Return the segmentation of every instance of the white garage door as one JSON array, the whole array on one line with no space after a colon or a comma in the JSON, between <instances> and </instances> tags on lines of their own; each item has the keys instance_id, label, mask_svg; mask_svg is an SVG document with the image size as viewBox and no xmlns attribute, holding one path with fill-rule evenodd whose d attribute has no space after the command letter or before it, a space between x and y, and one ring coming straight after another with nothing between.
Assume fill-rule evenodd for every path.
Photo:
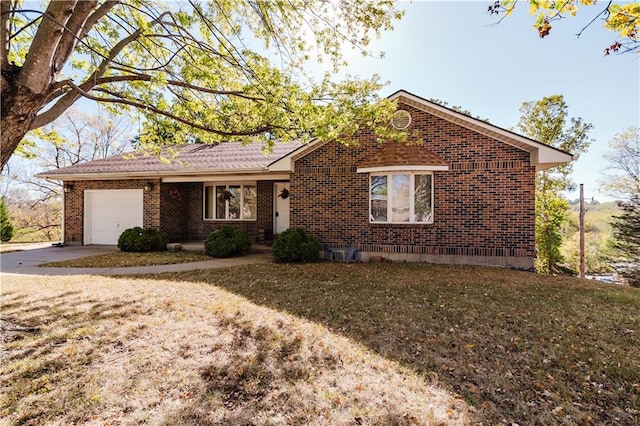
<instances>
[{"instance_id":1,"label":"white garage door","mask_svg":"<svg viewBox=\"0 0 640 426\"><path fill-rule=\"evenodd\" d=\"M85 190L85 221L84 244L102 244L115 245L121 233L126 229L138 226L143 227L143 189L133 189L131 190Z\"/></svg>"}]
</instances>

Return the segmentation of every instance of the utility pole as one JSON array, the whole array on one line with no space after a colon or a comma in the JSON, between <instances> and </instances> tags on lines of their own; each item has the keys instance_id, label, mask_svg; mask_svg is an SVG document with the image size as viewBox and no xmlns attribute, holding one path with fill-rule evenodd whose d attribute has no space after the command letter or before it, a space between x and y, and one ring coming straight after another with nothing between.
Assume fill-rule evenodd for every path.
<instances>
[{"instance_id":1,"label":"utility pole","mask_svg":"<svg viewBox=\"0 0 640 426\"><path fill-rule=\"evenodd\" d=\"M585 278L585 260L584 237L584 217L585 213L584 204L584 191L583 184L580 184L579 189L579 249L580 255L579 264L579 278Z\"/></svg>"}]
</instances>

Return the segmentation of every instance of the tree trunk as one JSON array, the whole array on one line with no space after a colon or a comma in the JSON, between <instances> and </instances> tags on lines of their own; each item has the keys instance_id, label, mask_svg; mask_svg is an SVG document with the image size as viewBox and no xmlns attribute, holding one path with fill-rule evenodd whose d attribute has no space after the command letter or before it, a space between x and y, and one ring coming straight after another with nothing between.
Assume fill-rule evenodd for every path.
<instances>
[{"instance_id":1,"label":"tree trunk","mask_svg":"<svg viewBox=\"0 0 640 426\"><path fill-rule=\"evenodd\" d=\"M11 81L19 71L19 67L14 67L11 73L3 73L3 80L6 79L2 93L0 127L1 131L0 150L0 155L1 159L0 170L3 169L14 151L29 130L39 110L42 108L48 93L39 94L35 94L25 87L15 84L15 80Z\"/></svg>"}]
</instances>

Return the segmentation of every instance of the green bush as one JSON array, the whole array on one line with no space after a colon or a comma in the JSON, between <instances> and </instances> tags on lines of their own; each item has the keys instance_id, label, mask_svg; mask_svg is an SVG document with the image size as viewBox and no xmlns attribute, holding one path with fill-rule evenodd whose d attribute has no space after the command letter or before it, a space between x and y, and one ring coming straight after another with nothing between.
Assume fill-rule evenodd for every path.
<instances>
[{"instance_id":1,"label":"green bush","mask_svg":"<svg viewBox=\"0 0 640 426\"><path fill-rule=\"evenodd\" d=\"M218 258L222 258L238 256L248 253L251 243L248 235L244 230L227 225L224 225L209 235L205 241L205 252L210 256Z\"/></svg>"},{"instance_id":2,"label":"green bush","mask_svg":"<svg viewBox=\"0 0 640 426\"><path fill-rule=\"evenodd\" d=\"M13 238L14 234L14 229L10 221L6 207L5 202L3 197L0 201L0 241L5 242L9 241Z\"/></svg>"},{"instance_id":3,"label":"green bush","mask_svg":"<svg viewBox=\"0 0 640 426\"><path fill-rule=\"evenodd\" d=\"M164 251L166 250L166 246L169 241L168 237L161 231L155 229L136 227L125 230L120 236L118 240L118 246L122 252L141 252Z\"/></svg>"},{"instance_id":4,"label":"green bush","mask_svg":"<svg viewBox=\"0 0 640 426\"><path fill-rule=\"evenodd\" d=\"M271 247L273 256L276 262L310 262L317 261L319 257L320 244L316 241L314 237L308 234L301 228L290 228L279 234Z\"/></svg>"}]
</instances>

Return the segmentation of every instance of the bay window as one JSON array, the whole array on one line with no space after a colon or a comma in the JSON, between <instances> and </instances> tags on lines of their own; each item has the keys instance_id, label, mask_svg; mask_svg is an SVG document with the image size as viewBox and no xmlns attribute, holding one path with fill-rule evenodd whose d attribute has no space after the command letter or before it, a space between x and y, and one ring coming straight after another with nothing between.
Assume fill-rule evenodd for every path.
<instances>
[{"instance_id":1,"label":"bay window","mask_svg":"<svg viewBox=\"0 0 640 426\"><path fill-rule=\"evenodd\" d=\"M393 172L370 174L370 222L375 223L433 223L433 173Z\"/></svg>"},{"instance_id":2,"label":"bay window","mask_svg":"<svg viewBox=\"0 0 640 426\"><path fill-rule=\"evenodd\" d=\"M204 189L204 219L227 220L255 220L257 215L257 189L255 184L205 184Z\"/></svg>"}]
</instances>

